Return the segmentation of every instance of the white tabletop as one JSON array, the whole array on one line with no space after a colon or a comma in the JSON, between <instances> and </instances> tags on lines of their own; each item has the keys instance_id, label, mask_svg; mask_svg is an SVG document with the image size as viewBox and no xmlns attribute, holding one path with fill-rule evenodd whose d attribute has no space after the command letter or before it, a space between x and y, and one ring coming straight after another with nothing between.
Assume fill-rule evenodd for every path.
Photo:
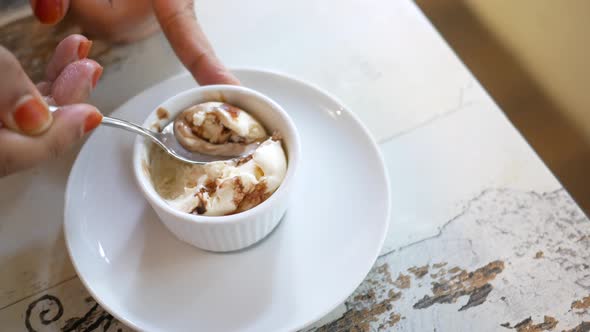
<instances>
[{"instance_id":1,"label":"white tabletop","mask_svg":"<svg viewBox=\"0 0 590 332\"><path fill-rule=\"evenodd\" d=\"M414 4L408 0L388 1L331 0L327 1L202 0L197 2L198 16L220 57L231 67L254 67L279 71L310 82L338 97L365 123L379 144L388 168L392 195L391 227L382 254L367 279L343 305L309 329L320 331L337 331L357 328L361 331L388 330L499 330L503 324L530 326L546 329L557 324L557 330L570 329L589 319L590 298L575 304L590 293L589 239L590 223L575 203ZM64 187L78 148L60 159L0 180L0 325L8 330L68 330L68 322L92 330L122 331L127 329L95 305L76 276L66 252L62 231ZM141 90L183 70L161 34L142 42L116 50L91 101L107 113ZM45 320L52 320L60 307L65 311L53 322L43 323L39 312L49 308Z\"/></svg>"}]
</instances>

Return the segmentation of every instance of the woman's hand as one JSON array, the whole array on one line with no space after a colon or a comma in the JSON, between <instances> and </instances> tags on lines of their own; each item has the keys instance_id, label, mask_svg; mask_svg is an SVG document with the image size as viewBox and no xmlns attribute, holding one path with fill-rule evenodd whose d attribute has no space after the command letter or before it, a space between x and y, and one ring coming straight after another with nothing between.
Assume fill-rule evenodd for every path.
<instances>
[{"instance_id":1,"label":"woman's hand","mask_svg":"<svg viewBox=\"0 0 590 332\"><path fill-rule=\"evenodd\" d=\"M31 0L31 5L36 16L42 23L53 24L63 19L66 15L70 15L76 23L80 25L85 33L94 38L106 39L117 42L127 42L142 38L156 30L158 23L181 61L201 85L214 84L239 84L238 80L227 70L216 56L211 46L197 21L194 10L194 2L189 0L40 0Z\"/></svg>"},{"instance_id":2,"label":"woman's hand","mask_svg":"<svg viewBox=\"0 0 590 332\"><path fill-rule=\"evenodd\" d=\"M43 160L60 154L85 134L98 126L102 119L101 113L93 106L83 103L95 86L102 73L102 67L94 61L86 58L90 50L92 43L86 37L79 35L71 35L63 40L56 48L55 53L47 66L45 80L36 85L28 78L17 59L7 50L0 46L0 106L0 177L30 167ZM47 103L62 106L54 113L49 113Z\"/></svg>"}]
</instances>

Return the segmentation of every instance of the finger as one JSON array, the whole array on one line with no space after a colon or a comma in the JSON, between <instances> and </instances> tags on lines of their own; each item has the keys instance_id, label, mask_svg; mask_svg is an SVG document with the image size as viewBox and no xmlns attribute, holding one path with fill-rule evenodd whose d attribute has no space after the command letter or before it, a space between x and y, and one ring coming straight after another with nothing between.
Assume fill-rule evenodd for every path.
<instances>
[{"instance_id":1,"label":"finger","mask_svg":"<svg viewBox=\"0 0 590 332\"><path fill-rule=\"evenodd\" d=\"M93 60L87 59L82 59L67 65L52 84L50 94L55 104L60 105L84 102L96 85L103 71L103 67Z\"/></svg>"},{"instance_id":2,"label":"finger","mask_svg":"<svg viewBox=\"0 0 590 332\"><path fill-rule=\"evenodd\" d=\"M52 120L52 116L41 96L22 68L17 59L7 50L0 46L0 92L0 121L4 126L21 132L28 135L36 135L45 131L51 124Z\"/></svg>"},{"instance_id":3,"label":"finger","mask_svg":"<svg viewBox=\"0 0 590 332\"><path fill-rule=\"evenodd\" d=\"M54 53L46 68L46 79L50 81L54 81L66 66L75 61L86 58L91 50L92 42L82 35L74 34L65 38L57 45Z\"/></svg>"},{"instance_id":4,"label":"finger","mask_svg":"<svg viewBox=\"0 0 590 332\"><path fill-rule=\"evenodd\" d=\"M70 1L68 0L30 0L32 10L41 23L48 24L54 24L60 21L65 15L69 7Z\"/></svg>"},{"instance_id":5,"label":"finger","mask_svg":"<svg viewBox=\"0 0 590 332\"><path fill-rule=\"evenodd\" d=\"M194 10L194 5L192 0L153 0L154 11L163 31L170 42L177 56L198 82L200 85L215 84L239 84L239 81L230 73L216 56L213 49L199 25L196 18Z\"/></svg>"},{"instance_id":6,"label":"finger","mask_svg":"<svg viewBox=\"0 0 590 332\"><path fill-rule=\"evenodd\" d=\"M50 94L51 92L51 87L52 87L51 83L46 81L44 81L37 83L36 86L37 89L41 95L46 96Z\"/></svg>"},{"instance_id":7,"label":"finger","mask_svg":"<svg viewBox=\"0 0 590 332\"><path fill-rule=\"evenodd\" d=\"M5 128L0 128L0 171L0 177L32 166L41 161L61 154L69 147L86 133L97 127L102 120L102 116L95 107L85 104L72 105L64 106L54 113L54 122L50 129L42 135L33 137L24 135Z\"/></svg>"}]
</instances>

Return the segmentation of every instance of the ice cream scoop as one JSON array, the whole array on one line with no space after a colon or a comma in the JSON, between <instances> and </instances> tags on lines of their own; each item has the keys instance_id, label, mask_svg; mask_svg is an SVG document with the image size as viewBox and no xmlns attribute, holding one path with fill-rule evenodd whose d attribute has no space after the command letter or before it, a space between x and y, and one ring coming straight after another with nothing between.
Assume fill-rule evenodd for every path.
<instances>
[{"instance_id":1,"label":"ice cream scoop","mask_svg":"<svg viewBox=\"0 0 590 332\"><path fill-rule=\"evenodd\" d=\"M189 151L218 156L230 156L246 155L258 146L261 141L265 139L267 135L263 126L248 113L232 105L221 102L206 102L187 108L177 116L174 122L174 134L181 145Z\"/></svg>"}]
</instances>

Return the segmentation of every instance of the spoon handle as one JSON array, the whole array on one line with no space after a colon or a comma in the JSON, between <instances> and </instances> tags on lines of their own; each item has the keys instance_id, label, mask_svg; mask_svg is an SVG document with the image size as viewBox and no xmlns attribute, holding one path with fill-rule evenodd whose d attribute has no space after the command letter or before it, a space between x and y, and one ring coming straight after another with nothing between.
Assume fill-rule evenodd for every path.
<instances>
[{"instance_id":1,"label":"spoon handle","mask_svg":"<svg viewBox=\"0 0 590 332\"><path fill-rule=\"evenodd\" d=\"M146 137L151 139L161 145L158 136L157 138L158 133L156 133L133 123L121 119L105 116L104 115L101 124L107 126L114 127L132 132ZM54 112L59 108L55 106L49 106L49 111Z\"/></svg>"}]
</instances>

